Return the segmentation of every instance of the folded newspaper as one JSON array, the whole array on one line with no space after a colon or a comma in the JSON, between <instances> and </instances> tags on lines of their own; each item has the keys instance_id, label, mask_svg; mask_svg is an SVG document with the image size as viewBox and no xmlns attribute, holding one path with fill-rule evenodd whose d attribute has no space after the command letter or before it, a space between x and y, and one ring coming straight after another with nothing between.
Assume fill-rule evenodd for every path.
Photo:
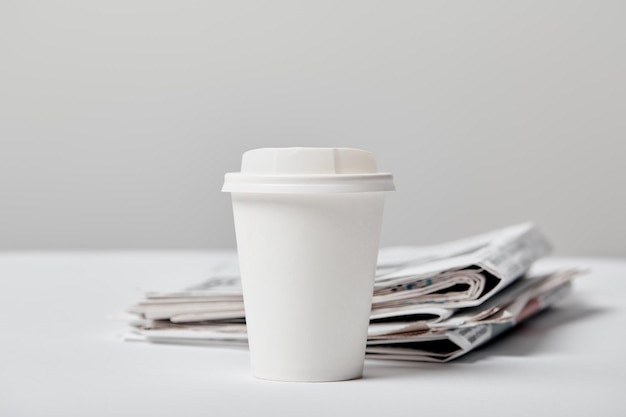
<instances>
[{"instance_id":1,"label":"folded newspaper","mask_svg":"<svg viewBox=\"0 0 626 417\"><path fill-rule=\"evenodd\" d=\"M375 282L367 351L368 356L379 358L443 362L459 357L562 298L570 287L576 271L559 271L544 275L526 275L532 264L550 251L550 245L538 228L529 222L465 239L429 247L393 247L380 249ZM137 340L158 343L193 344L209 345L222 344L246 346L247 342L242 292L239 277L234 273L211 277L202 283L179 292L147 293L146 299L131 307L130 311L137 318L131 322L132 329L124 338L130 341Z\"/></svg>"}]
</instances>

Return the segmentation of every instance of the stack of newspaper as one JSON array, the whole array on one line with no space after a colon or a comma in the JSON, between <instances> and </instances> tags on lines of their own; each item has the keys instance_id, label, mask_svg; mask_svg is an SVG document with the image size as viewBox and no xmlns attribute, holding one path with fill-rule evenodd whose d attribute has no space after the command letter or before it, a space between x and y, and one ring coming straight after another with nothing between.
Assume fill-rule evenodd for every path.
<instances>
[{"instance_id":1,"label":"stack of newspaper","mask_svg":"<svg viewBox=\"0 0 626 417\"><path fill-rule=\"evenodd\" d=\"M444 362L461 356L563 298L571 287L571 280L580 272L569 270L559 270L544 274L529 274L530 267L537 260L550 252L549 242L535 225L526 223L461 240L428 247L393 247L380 249L374 290L367 350L368 357L385 359ZM210 277L204 282L179 292L147 293L145 299L129 309L135 318L125 339L160 343L245 346L247 342L243 299L239 277L235 273Z\"/></svg>"}]
</instances>

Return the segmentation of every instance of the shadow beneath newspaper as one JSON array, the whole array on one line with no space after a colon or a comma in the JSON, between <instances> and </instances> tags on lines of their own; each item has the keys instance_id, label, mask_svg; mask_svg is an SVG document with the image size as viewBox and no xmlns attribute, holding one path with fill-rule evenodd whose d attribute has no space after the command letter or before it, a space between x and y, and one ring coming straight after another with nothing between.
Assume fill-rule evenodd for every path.
<instances>
[{"instance_id":1,"label":"shadow beneath newspaper","mask_svg":"<svg viewBox=\"0 0 626 417\"><path fill-rule=\"evenodd\" d=\"M545 352L550 350L550 345L554 345L554 337L560 337L557 330L573 323L587 320L610 312L609 309L593 306L585 305L582 300L572 299L567 303L555 308L549 309L527 320L464 356L454 361L456 363L474 363L490 357L505 356L528 356L541 351Z\"/></svg>"},{"instance_id":2,"label":"shadow beneath newspaper","mask_svg":"<svg viewBox=\"0 0 626 417\"><path fill-rule=\"evenodd\" d=\"M562 305L545 311L531 318L462 357L447 363L439 363L375 360L369 359L366 363L364 378L396 378L400 375L429 372L440 373L457 369L456 364L473 364L479 361L495 357L515 357L528 356L538 352L545 352L550 350L550 345L554 346L554 338L560 337L558 330L574 323L584 321L602 315L610 313L610 309L587 305L580 299L572 299Z\"/></svg>"},{"instance_id":3,"label":"shadow beneath newspaper","mask_svg":"<svg viewBox=\"0 0 626 417\"><path fill-rule=\"evenodd\" d=\"M366 359L364 370L363 379L378 379L391 378L396 379L404 375L408 377L418 374L424 375L430 371L440 373L446 370L447 365L440 363L419 362L379 359Z\"/></svg>"}]
</instances>

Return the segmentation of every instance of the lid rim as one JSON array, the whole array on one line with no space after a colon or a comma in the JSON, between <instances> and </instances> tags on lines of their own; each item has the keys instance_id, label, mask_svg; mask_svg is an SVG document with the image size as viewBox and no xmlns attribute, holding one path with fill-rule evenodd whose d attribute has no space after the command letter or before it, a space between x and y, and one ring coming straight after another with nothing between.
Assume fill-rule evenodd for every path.
<instances>
[{"instance_id":1,"label":"lid rim","mask_svg":"<svg viewBox=\"0 0 626 417\"><path fill-rule=\"evenodd\" d=\"M226 173L222 192L274 193L344 193L390 191L395 190L392 173L343 174L286 175L279 175L265 174L261 175L240 173Z\"/></svg>"}]
</instances>

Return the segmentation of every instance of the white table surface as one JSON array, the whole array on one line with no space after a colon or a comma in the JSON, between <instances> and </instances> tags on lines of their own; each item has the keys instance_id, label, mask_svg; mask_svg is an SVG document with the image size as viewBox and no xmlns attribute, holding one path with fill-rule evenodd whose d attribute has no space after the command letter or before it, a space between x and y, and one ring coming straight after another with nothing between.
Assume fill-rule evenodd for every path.
<instances>
[{"instance_id":1,"label":"white table surface","mask_svg":"<svg viewBox=\"0 0 626 417\"><path fill-rule=\"evenodd\" d=\"M174 346L121 342L126 324L108 317L140 299L144 289L178 288L203 280L224 255L214 252L78 252L34 253L0 253L0 416L194 416L227 415L260 416L285 415L457 416L501 415L508 416L626 416L626 336L626 260L567 258L541 260L542 265L590 268L590 273L576 280L573 294L556 308L526 322L509 334L452 363L442 364L366 361L363 379L332 383L285 383L256 380L249 372L248 351L241 349Z\"/></svg>"}]
</instances>

